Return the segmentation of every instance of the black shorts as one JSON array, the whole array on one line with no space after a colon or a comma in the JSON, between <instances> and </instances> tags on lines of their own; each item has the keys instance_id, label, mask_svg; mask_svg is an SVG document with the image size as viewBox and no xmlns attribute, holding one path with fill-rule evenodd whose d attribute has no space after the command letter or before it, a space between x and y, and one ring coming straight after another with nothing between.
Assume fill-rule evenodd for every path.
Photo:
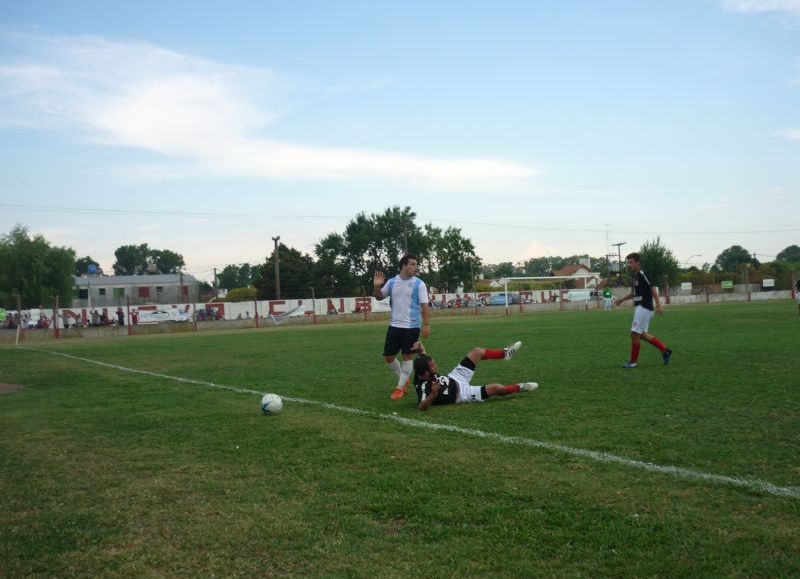
<instances>
[{"instance_id":1,"label":"black shorts","mask_svg":"<svg viewBox=\"0 0 800 579\"><path fill-rule=\"evenodd\" d=\"M410 354L414 343L418 341L420 333L420 328L401 328L389 326L387 330L383 355L390 356L396 355L400 350L404 354Z\"/></svg>"}]
</instances>

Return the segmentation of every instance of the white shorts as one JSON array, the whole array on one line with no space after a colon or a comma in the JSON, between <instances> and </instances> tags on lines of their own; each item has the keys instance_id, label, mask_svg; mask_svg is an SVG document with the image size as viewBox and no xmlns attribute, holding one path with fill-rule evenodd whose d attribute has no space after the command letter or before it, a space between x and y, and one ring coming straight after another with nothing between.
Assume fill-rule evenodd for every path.
<instances>
[{"instance_id":1,"label":"white shorts","mask_svg":"<svg viewBox=\"0 0 800 579\"><path fill-rule=\"evenodd\" d=\"M456 381L459 387L459 392L456 404L471 402L479 402L483 401L481 394L481 386L472 386L470 383L475 371L459 364L447 376Z\"/></svg>"},{"instance_id":2,"label":"white shorts","mask_svg":"<svg viewBox=\"0 0 800 579\"><path fill-rule=\"evenodd\" d=\"M795 297L796 301L800 306L800 291L797 291Z\"/></svg>"},{"instance_id":3,"label":"white shorts","mask_svg":"<svg viewBox=\"0 0 800 579\"><path fill-rule=\"evenodd\" d=\"M649 328L649 324L653 317L654 312L641 306L636 306L634 309L634 315L631 332L642 334L647 333Z\"/></svg>"}]
</instances>

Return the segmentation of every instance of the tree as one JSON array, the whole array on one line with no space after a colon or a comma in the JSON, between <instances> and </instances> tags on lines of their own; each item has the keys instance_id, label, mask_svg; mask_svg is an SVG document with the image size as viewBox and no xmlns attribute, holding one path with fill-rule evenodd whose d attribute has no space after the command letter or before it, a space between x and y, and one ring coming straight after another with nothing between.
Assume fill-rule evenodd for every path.
<instances>
[{"instance_id":1,"label":"tree","mask_svg":"<svg viewBox=\"0 0 800 579\"><path fill-rule=\"evenodd\" d=\"M444 231L429 224L424 229L427 244L430 248L426 259L429 285L441 291L452 292L462 286L471 291L471 284L473 273L480 270L481 260L476 256L473 244L469 239L463 237L459 228L450 227Z\"/></svg>"},{"instance_id":2,"label":"tree","mask_svg":"<svg viewBox=\"0 0 800 579\"><path fill-rule=\"evenodd\" d=\"M319 297L331 297L343 295L357 295L360 291L359 282L349 269L345 253L345 242L342 236L332 232L315 245L315 254L317 258L312 273L311 287L315 287L315 295Z\"/></svg>"},{"instance_id":3,"label":"tree","mask_svg":"<svg viewBox=\"0 0 800 579\"><path fill-rule=\"evenodd\" d=\"M391 207L381 214L367 215L361 212L347 225L343 234L329 234L315 248L315 253L320 261L314 283L316 288L321 280L327 280L327 284L360 292L363 288L368 294L371 290L374 272L379 269L390 275L397 271L400 259L407 252L416 255L420 266L420 275L429 285L436 286L441 283L452 288L470 284L471 278L469 263L478 264L471 241L463 237L459 229L453 228L443 231L430 225L421 228L415 223L416 215L410 208Z\"/></svg>"},{"instance_id":4,"label":"tree","mask_svg":"<svg viewBox=\"0 0 800 579\"><path fill-rule=\"evenodd\" d=\"M88 274L88 269L90 265L97 265L96 260L89 256L85 256L76 260L75 265L75 275L79 276ZM97 273L102 275L102 269L97 266Z\"/></svg>"},{"instance_id":5,"label":"tree","mask_svg":"<svg viewBox=\"0 0 800 579\"><path fill-rule=\"evenodd\" d=\"M787 247L776 255L776 260L785 262L796 263L800 263L800 246L796 245L792 245Z\"/></svg>"},{"instance_id":6,"label":"tree","mask_svg":"<svg viewBox=\"0 0 800 579\"><path fill-rule=\"evenodd\" d=\"M495 266L493 277L500 278L512 277L516 275L516 270L512 262L501 262Z\"/></svg>"},{"instance_id":7,"label":"tree","mask_svg":"<svg viewBox=\"0 0 800 579\"><path fill-rule=\"evenodd\" d=\"M524 264L525 276L545 276L550 275L550 272L554 269L558 269L553 267L553 260L559 260L562 258L544 257L538 257L527 260Z\"/></svg>"},{"instance_id":8,"label":"tree","mask_svg":"<svg viewBox=\"0 0 800 579\"><path fill-rule=\"evenodd\" d=\"M172 274L179 273L182 268L186 266L182 255L169 250L158 250L152 249L148 257L148 262L153 264L158 272L165 274Z\"/></svg>"},{"instance_id":9,"label":"tree","mask_svg":"<svg viewBox=\"0 0 800 579\"><path fill-rule=\"evenodd\" d=\"M114 253L116 260L112 267L115 275L145 275L148 271L150 249L147 243L139 245L126 245L118 247Z\"/></svg>"},{"instance_id":10,"label":"tree","mask_svg":"<svg viewBox=\"0 0 800 579\"><path fill-rule=\"evenodd\" d=\"M256 266L252 266L248 263L244 263L240 265L235 264L227 265L217 276L217 283L219 287L229 289L251 287L255 287L260 276L260 267Z\"/></svg>"},{"instance_id":11,"label":"tree","mask_svg":"<svg viewBox=\"0 0 800 579\"><path fill-rule=\"evenodd\" d=\"M208 301L216 297L216 296L212 287L211 284L205 281L199 281L198 288L199 297L199 301L204 302Z\"/></svg>"},{"instance_id":12,"label":"tree","mask_svg":"<svg viewBox=\"0 0 800 579\"><path fill-rule=\"evenodd\" d=\"M241 287L230 290L223 301L230 302L253 301L257 299L257 289L253 287Z\"/></svg>"},{"instance_id":13,"label":"tree","mask_svg":"<svg viewBox=\"0 0 800 579\"><path fill-rule=\"evenodd\" d=\"M311 298L313 259L295 249L279 243L279 267L281 295L282 299L301 298ZM261 276L257 283L258 295L260 299L276 299L275 284L275 278L274 255L270 255L265 264L261 265Z\"/></svg>"},{"instance_id":14,"label":"tree","mask_svg":"<svg viewBox=\"0 0 800 579\"><path fill-rule=\"evenodd\" d=\"M170 250L163 250L151 249L146 243L138 245L126 245L118 247L115 251L116 260L113 266L113 270L116 275L172 274L179 273L180 269L185 266L183 256Z\"/></svg>"},{"instance_id":15,"label":"tree","mask_svg":"<svg viewBox=\"0 0 800 579\"><path fill-rule=\"evenodd\" d=\"M22 308L38 307L50 305L53 297L58 296L60 305L70 306L74 291L75 251L70 248L51 246L42 235L37 235L31 238L26 227L17 224L8 235L0 236L0 304L16 307L18 293Z\"/></svg>"},{"instance_id":16,"label":"tree","mask_svg":"<svg viewBox=\"0 0 800 579\"><path fill-rule=\"evenodd\" d=\"M666 277L667 284L672 285L678 282L680 270L678 262L671 251L661 244L660 237L652 241L645 242L639 251L641 260L642 268L654 286L660 286Z\"/></svg>"},{"instance_id":17,"label":"tree","mask_svg":"<svg viewBox=\"0 0 800 579\"><path fill-rule=\"evenodd\" d=\"M717 256L715 264L720 271L727 272L733 272L738 270L740 265L747 264L757 267L759 264L752 254L741 246L735 245L725 250Z\"/></svg>"},{"instance_id":18,"label":"tree","mask_svg":"<svg viewBox=\"0 0 800 579\"><path fill-rule=\"evenodd\" d=\"M428 244L422 232L415 224L416 215L408 206L403 209L393 207L380 214L367 215L363 213L358 214L347 226L344 233L342 249L344 260L353 276L357 279L359 287L365 288L368 293L372 286L372 276L376 270L391 272L397 268L401 257L407 251L418 256L418 261L422 261L428 256Z\"/></svg>"}]
</instances>

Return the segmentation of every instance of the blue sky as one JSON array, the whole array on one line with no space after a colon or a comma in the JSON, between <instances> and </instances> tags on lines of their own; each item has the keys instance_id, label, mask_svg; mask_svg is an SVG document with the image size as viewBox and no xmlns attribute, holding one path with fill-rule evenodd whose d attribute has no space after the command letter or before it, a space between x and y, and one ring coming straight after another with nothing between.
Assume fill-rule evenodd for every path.
<instances>
[{"instance_id":1,"label":"blue sky","mask_svg":"<svg viewBox=\"0 0 800 579\"><path fill-rule=\"evenodd\" d=\"M213 267L264 260L275 237L307 254L328 232L341 232L358 211L380 212L392 205L411 206L422 223L460 227L485 262L519 261L544 255L605 254L613 243L625 241L630 251L658 235L682 263L712 262L725 248L738 243L767 261L788 245L800 244L800 0L679 0L671 2L232 2L29 2L5 2L0 23L0 233L21 222L52 242L92 256L109 271L118 245L144 243L183 254L189 272L208 280Z\"/></svg>"}]
</instances>

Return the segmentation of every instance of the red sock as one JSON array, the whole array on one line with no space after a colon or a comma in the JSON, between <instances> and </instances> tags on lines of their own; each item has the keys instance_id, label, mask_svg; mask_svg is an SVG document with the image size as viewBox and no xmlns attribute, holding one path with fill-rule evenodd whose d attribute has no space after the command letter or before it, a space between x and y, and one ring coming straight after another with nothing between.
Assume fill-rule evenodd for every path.
<instances>
[{"instance_id":1,"label":"red sock","mask_svg":"<svg viewBox=\"0 0 800 579\"><path fill-rule=\"evenodd\" d=\"M630 361L633 362L637 362L641 345L640 343L635 343L637 344L632 344L631 349L631 356Z\"/></svg>"},{"instance_id":2,"label":"red sock","mask_svg":"<svg viewBox=\"0 0 800 579\"><path fill-rule=\"evenodd\" d=\"M666 350L666 347L658 338L654 337L648 342L659 349L662 353Z\"/></svg>"},{"instance_id":3,"label":"red sock","mask_svg":"<svg viewBox=\"0 0 800 579\"><path fill-rule=\"evenodd\" d=\"M505 349L485 349L485 352L481 359L500 359L504 358L505 354Z\"/></svg>"},{"instance_id":4,"label":"red sock","mask_svg":"<svg viewBox=\"0 0 800 579\"><path fill-rule=\"evenodd\" d=\"M503 387L505 388L507 394L519 393L520 391L520 385L518 384L513 384L511 385L507 385Z\"/></svg>"}]
</instances>

